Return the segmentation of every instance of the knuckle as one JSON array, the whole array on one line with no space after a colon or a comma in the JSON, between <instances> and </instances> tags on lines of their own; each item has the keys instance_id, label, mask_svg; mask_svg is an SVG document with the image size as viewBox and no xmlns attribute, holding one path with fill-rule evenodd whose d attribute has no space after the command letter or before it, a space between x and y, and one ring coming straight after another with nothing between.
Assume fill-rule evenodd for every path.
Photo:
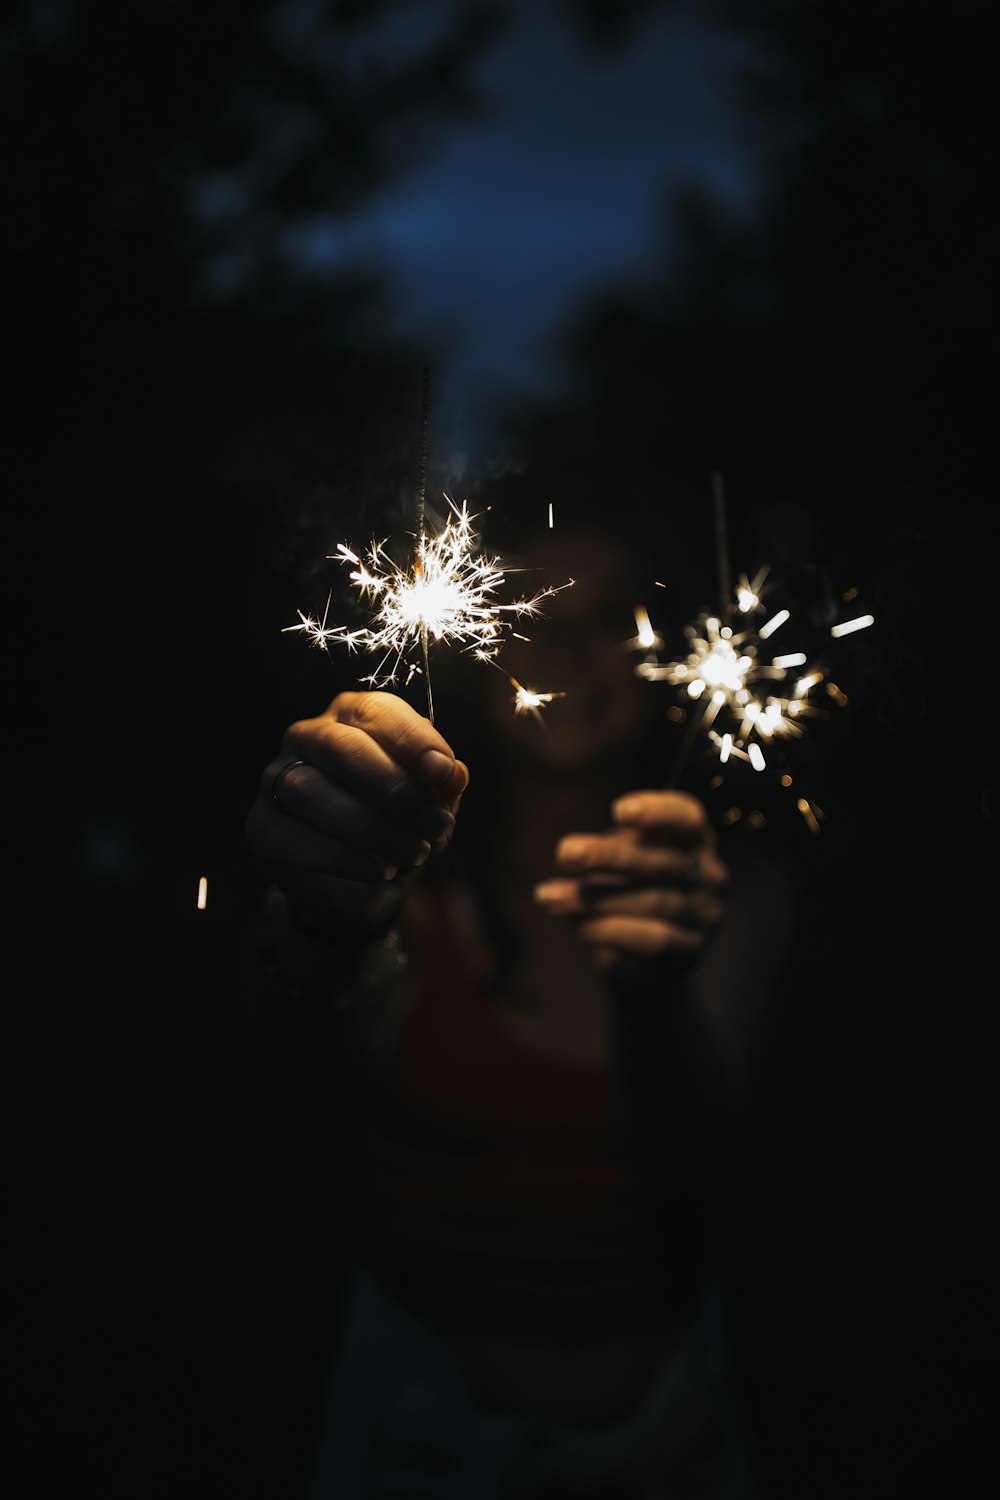
<instances>
[{"instance_id":1,"label":"knuckle","mask_svg":"<svg viewBox=\"0 0 1000 1500\"><path fill-rule=\"evenodd\" d=\"M379 719L378 705L375 701L377 694L351 691L338 695L341 706L340 718L356 727L368 727Z\"/></svg>"},{"instance_id":2,"label":"knuckle","mask_svg":"<svg viewBox=\"0 0 1000 1500\"><path fill-rule=\"evenodd\" d=\"M669 792L645 790L629 794L628 799L630 811L629 822L634 828L650 829L654 828L663 821L669 810Z\"/></svg>"},{"instance_id":3,"label":"knuckle","mask_svg":"<svg viewBox=\"0 0 1000 1500\"><path fill-rule=\"evenodd\" d=\"M584 870L590 868L592 861L591 846L589 842L572 836L560 840L556 847L555 853L558 864L565 869L571 871Z\"/></svg>"},{"instance_id":4,"label":"knuckle","mask_svg":"<svg viewBox=\"0 0 1000 1500\"><path fill-rule=\"evenodd\" d=\"M338 718L356 727L368 731L385 725L387 718L394 713L399 713L403 701L392 694L376 691L344 691L334 701L342 706Z\"/></svg>"},{"instance_id":5,"label":"knuckle","mask_svg":"<svg viewBox=\"0 0 1000 1500\"><path fill-rule=\"evenodd\" d=\"M706 807L698 798L689 793L680 792L676 794L678 800L677 804L693 832L704 833L710 827Z\"/></svg>"},{"instance_id":6,"label":"knuckle","mask_svg":"<svg viewBox=\"0 0 1000 1500\"><path fill-rule=\"evenodd\" d=\"M273 763L271 769L275 771L289 760L302 756L309 745L315 746L324 726L324 720L314 718L297 720L288 726L283 736L279 755Z\"/></svg>"},{"instance_id":7,"label":"knuckle","mask_svg":"<svg viewBox=\"0 0 1000 1500\"><path fill-rule=\"evenodd\" d=\"M359 710L356 706L366 695L350 690L344 690L335 695L326 709L325 714L339 722L343 722L354 719Z\"/></svg>"}]
</instances>

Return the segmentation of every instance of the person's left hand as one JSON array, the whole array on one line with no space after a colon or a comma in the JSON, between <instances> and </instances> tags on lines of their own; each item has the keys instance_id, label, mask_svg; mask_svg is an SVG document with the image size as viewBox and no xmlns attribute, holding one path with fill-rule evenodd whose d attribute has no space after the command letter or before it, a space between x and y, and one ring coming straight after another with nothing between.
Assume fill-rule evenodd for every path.
<instances>
[{"instance_id":1,"label":"person's left hand","mask_svg":"<svg viewBox=\"0 0 1000 1500\"><path fill-rule=\"evenodd\" d=\"M550 914L574 918L581 939L593 947L596 963L607 969L625 957L676 972L687 968L699 958L723 914L722 897L731 875L718 853L715 832L699 799L675 790L646 790L629 793L612 806L615 827L603 833L573 833L560 840L555 853L561 875L535 886L534 897Z\"/></svg>"}]
</instances>

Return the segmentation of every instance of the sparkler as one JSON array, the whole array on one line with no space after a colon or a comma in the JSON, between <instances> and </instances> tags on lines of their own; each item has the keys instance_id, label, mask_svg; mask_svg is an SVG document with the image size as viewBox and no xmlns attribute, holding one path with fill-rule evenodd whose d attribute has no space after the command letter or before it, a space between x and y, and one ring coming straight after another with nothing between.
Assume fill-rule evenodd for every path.
<instances>
[{"instance_id":1,"label":"sparkler","mask_svg":"<svg viewBox=\"0 0 1000 1500\"><path fill-rule=\"evenodd\" d=\"M815 693L824 682L827 696L840 707L848 702L846 694L830 679L826 666L809 665L806 652L795 650L773 654L768 642L792 618L787 607L778 610L757 624L757 616L768 615L763 602L769 569L763 567L752 580L744 573L730 590L723 495L720 475L714 474L713 491L722 610L719 615L705 610L685 630L688 652L662 664L656 653L662 642L653 630L644 607L636 606L637 637L626 644L645 653L635 672L647 681L666 681L675 687L691 712L685 735L677 751L667 784L674 785L696 739L702 734L723 768L732 762L746 762L757 774L766 771L773 752L805 734L804 720L822 715ZM873 625L875 616L867 614L834 625L829 634L835 639ZM811 829L818 832L817 806L800 796L796 806ZM779 780L787 788L794 783L786 771Z\"/></svg>"},{"instance_id":2,"label":"sparkler","mask_svg":"<svg viewBox=\"0 0 1000 1500\"><path fill-rule=\"evenodd\" d=\"M368 627L327 626L332 591L321 619L298 610L299 622L283 631L303 633L310 644L327 650L332 641L346 646L349 651L383 652L377 667L361 680L375 688L392 685L405 666L407 686L418 671L424 674L430 723L435 723L430 668L430 642L463 642L463 650L492 665L507 634L517 635L511 618L530 618L539 614L542 601L574 583L540 589L534 596L501 603L496 592L506 580L501 560L478 552L478 538L465 501L460 509L444 494L450 512L438 534L429 536L426 525L426 488L429 391L429 370L423 369L416 545L410 566L399 565L386 549L388 539L371 543L364 559L344 542L327 558L354 566L349 579L375 610ZM538 717L541 705L562 694L537 694L511 681L517 689L514 712L532 711ZM549 504L549 526L554 522Z\"/></svg>"},{"instance_id":3,"label":"sparkler","mask_svg":"<svg viewBox=\"0 0 1000 1500\"><path fill-rule=\"evenodd\" d=\"M780 743L800 739L807 730L803 721L823 713L815 692L824 683L827 697L842 707L848 701L845 693L829 678L827 667L808 663L807 653L796 650L773 654L767 641L792 618L788 609L779 610L757 626L754 616L764 611L759 593L766 570L751 583L741 577L728 613L734 624L723 623L720 617L704 611L685 631L688 652L661 664L642 640L647 655L634 669L646 681L666 681L675 687L692 714L670 775L674 782L696 738L702 734L717 754L720 767L732 761L746 762L757 772L763 772ZM829 634L834 639L872 625L875 617L864 615L833 626ZM811 805L805 820L813 827L816 820Z\"/></svg>"},{"instance_id":4,"label":"sparkler","mask_svg":"<svg viewBox=\"0 0 1000 1500\"><path fill-rule=\"evenodd\" d=\"M416 536L415 558L410 566L398 566L386 549L387 541L372 542L363 558L343 542L330 558L351 566L350 579L363 599L371 602L374 612L369 625L358 628L327 624L329 600L322 620L299 611L300 623L284 630L303 633L311 645L327 649L331 642L382 656L372 672L361 680L376 688L393 684L405 671L405 685L422 669L427 680L429 716L433 723L433 706L429 678L429 641L459 644L479 661L493 662L508 634L518 635L513 622L538 616L543 602L573 583L545 587L532 596L503 602L497 593L507 579L500 559L479 553L474 521L465 501L460 508L445 494L450 512L442 529L434 536L422 528ZM515 710L537 708L554 695L536 695L540 701Z\"/></svg>"}]
</instances>

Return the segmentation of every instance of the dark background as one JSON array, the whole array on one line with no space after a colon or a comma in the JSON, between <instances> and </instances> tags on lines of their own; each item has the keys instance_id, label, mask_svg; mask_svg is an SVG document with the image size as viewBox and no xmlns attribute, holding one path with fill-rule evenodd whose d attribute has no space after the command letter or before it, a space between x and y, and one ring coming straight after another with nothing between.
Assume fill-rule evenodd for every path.
<instances>
[{"instance_id":1,"label":"dark background","mask_svg":"<svg viewBox=\"0 0 1000 1500\"><path fill-rule=\"evenodd\" d=\"M449 331L408 333L384 266L289 259L283 230L318 213L345 222L427 160L482 110L475 69L504 36L516 6L459 4L380 71L347 64L401 8L346 3L294 8L299 22L276 41L273 5L160 3L14 5L2 42L8 768L3 796L10 1097L8 1419L42 1496L90 1480L108 1496L289 1495L322 1340L327 1248L338 1210L323 1177L343 1123L315 1041L254 1002L243 975L259 883L243 847L242 820L285 723L320 708L352 676L281 629L324 598L332 542L407 528L419 453L420 370L432 366L431 493L456 486L497 521L593 515L634 538L677 587L662 608L678 629L715 586L708 476L725 473L737 570L769 560L818 630L851 587L878 625L845 643L838 672L852 704L823 739L817 797L829 815L820 841L773 818L768 835L796 865L808 898L794 974L772 1014L731 1162L728 1202L746 1378L769 1490L780 1497L958 1493L987 1449L994 1333L985 1213L992 1188L992 896L996 795L988 602L996 555L993 431L998 231L990 133L994 84L982 5L775 1L687 5L695 25L735 49L727 105L752 174L752 193L738 203L691 175L661 195L662 236L637 274L611 278L567 309L548 345L558 377L528 394L511 378L454 443L451 404L463 371ZM559 5L566 41L612 63L668 3ZM195 214L199 191L248 165L241 196ZM194 910L199 875L209 875L209 910Z\"/></svg>"}]
</instances>

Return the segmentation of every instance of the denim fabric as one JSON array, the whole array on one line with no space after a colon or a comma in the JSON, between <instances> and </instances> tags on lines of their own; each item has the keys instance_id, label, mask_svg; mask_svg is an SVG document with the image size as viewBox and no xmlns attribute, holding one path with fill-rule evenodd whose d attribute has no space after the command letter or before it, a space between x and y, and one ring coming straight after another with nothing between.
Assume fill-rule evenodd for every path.
<instances>
[{"instance_id":1,"label":"denim fabric","mask_svg":"<svg viewBox=\"0 0 1000 1500\"><path fill-rule=\"evenodd\" d=\"M578 1500L753 1500L749 1460L730 1369L723 1303L715 1287L707 1291L639 1409L627 1420L599 1427L567 1426L487 1403L470 1388L458 1359L434 1329L395 1300L368 1271L353 1275L345 1320L331 1367L314 1465L303 1500Z\"/></svg>"}]
</instances>

